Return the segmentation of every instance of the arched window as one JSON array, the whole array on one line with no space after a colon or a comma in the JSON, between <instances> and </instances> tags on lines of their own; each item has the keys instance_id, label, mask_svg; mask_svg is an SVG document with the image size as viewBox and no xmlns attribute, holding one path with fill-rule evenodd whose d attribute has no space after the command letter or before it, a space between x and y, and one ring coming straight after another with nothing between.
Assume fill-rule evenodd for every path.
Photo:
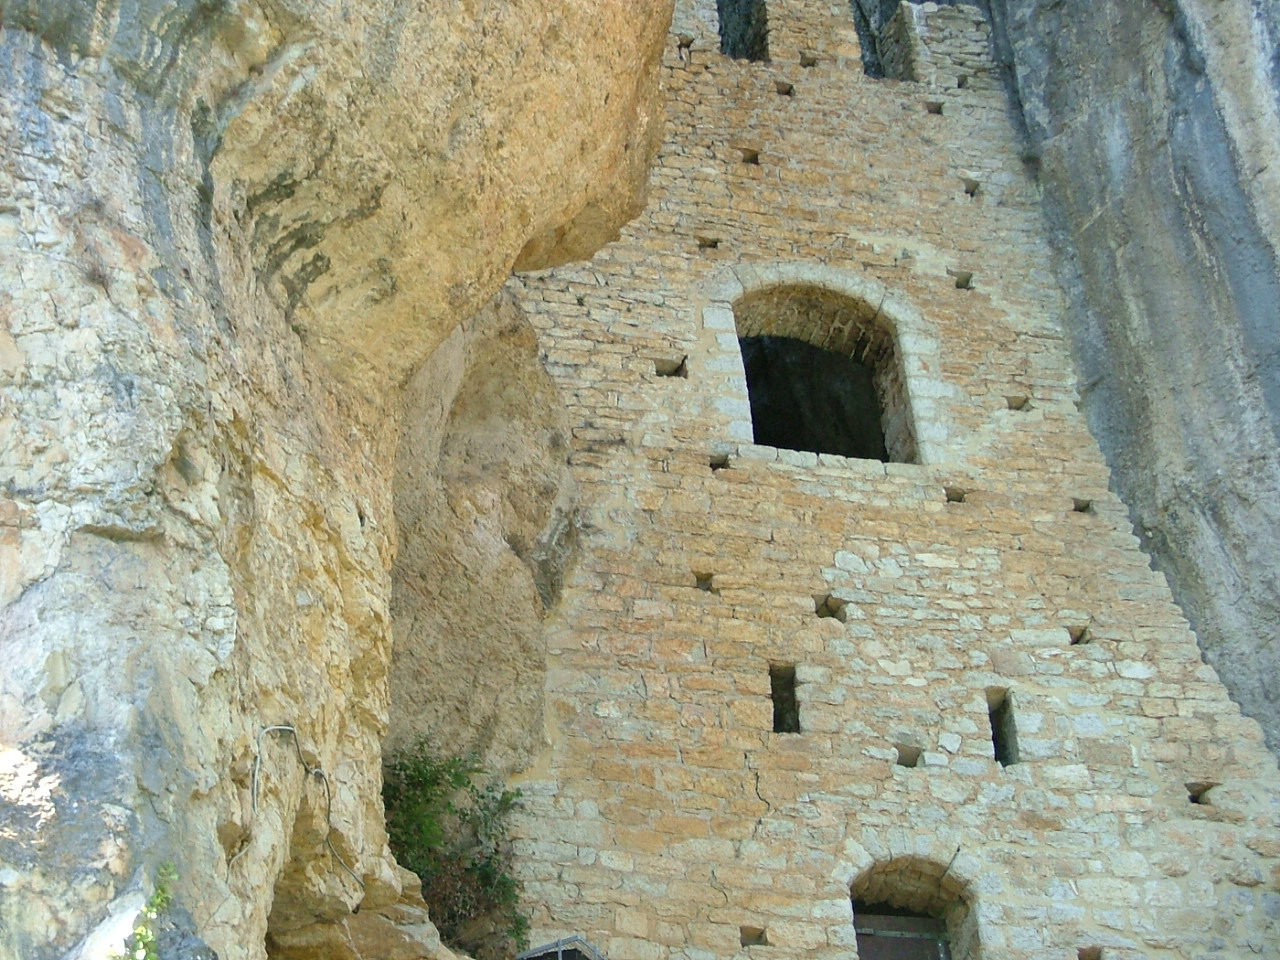
<instances>
[{"instance_id":1,"label":"arched window","mask_svg":"<svg viewBox=\"0 0 1280 960\"><path fill-rule=\"evenodd\" d=\"M875 305L812 284L774 286L745 294L732 306L747 379L755 443L777 447L884 461L916 462L915 432L903 369L895 347L893 332Z\"/></svg>"},{"instance_id":2,"label":"arched window","mask_svg":"<svg viewBox=\"0 0 1280 960\"><path fill-rule=\"evenodd\" d=\"M900 857L867 869L850 887L859 960L980 960L976 920L969 907L967 886L948 874L947 866L919 857Z\"/></svg>"}]
</instances>

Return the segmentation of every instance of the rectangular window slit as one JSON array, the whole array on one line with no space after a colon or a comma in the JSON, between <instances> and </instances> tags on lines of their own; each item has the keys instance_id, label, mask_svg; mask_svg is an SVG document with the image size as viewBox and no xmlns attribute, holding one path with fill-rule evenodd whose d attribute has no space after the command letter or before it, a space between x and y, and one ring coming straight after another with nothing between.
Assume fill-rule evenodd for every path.
<instances>
[{"instance_id":1,"label":"rectangular window slit","mask_svg":"<svg viewBox=\"0 0 1280 960\"><path fill-rule=\"evenodd\" d=\"M1003 766L1019 763L1016 725L1013 711L1011 690L1001 688L989 688L986 693L995 759Z\"/></svg>"},{"instance_id":2,"label":"rectangular window slit","mask_svg":"<svg viewBox=\"0 0 1280 960\"><path fill-rule=\"evenodd\" d=\"M778 733L801 733L799 710L796 688L796 669L794 664L786 664L770 663L769 671L773 709L773 732Z\"/></svg>"}]
</instances>

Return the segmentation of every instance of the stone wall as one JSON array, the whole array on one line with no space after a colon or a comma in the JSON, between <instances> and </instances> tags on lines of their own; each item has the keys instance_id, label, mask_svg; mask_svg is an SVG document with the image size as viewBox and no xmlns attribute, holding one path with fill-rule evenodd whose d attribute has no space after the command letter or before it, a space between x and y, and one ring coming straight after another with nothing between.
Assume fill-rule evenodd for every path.
<instances>
[{"instance_id":1,"label":"stone wall","mask_svg":"<svg viewBox=\"0 0 1280 960\"><path fill-rule=\"evenodd\" d=\"M667 11L623 2L438 10L438 5L160 2L140 5L47 0L0 5L0 635L0 957L25 959L116 954L167 861L177 870L168 956L327 956L395 942L415 957L440 952L420 904L379 921L405 888L386 847L380 796L381 740L387 728L398 388L460 321L489 301L514 262L544 266L594 249L636 208L660 123L656 68Z\"/></svg>"},{"instance_id":2,"label":"stone wall","mask_svg":"<svg viewBox=\"0 0 1280 960\"><path fill-rule=\"evenodd\" d=\"M720 56L710 2L679 4L667 60L670 129L653 174L648 210L588 264L519 277L510 284L538 331L547 366L569 404L570 459L582 510L579 560L547 629L547 749L519 782L526 795L517 848L537 943L579 932L614 960L856 956L851 897L869 895L947 918L957 960L1044 960L1245 957L1276 950L1280 815L1276 768L1255 722L1240 715L1138 542L1081 410L1038 189L999 88L874 80L864 76L847 8L809 0L770 3L772 62L752 65ZM754 444L734 310L766 290L817 287L867 305L894 334L917 433L918 464L855 460ZM775 732L770 673L794 664L801 732ZM946 14L975 24L979 11L959 6Z\"/></svg>"}]
</instances>

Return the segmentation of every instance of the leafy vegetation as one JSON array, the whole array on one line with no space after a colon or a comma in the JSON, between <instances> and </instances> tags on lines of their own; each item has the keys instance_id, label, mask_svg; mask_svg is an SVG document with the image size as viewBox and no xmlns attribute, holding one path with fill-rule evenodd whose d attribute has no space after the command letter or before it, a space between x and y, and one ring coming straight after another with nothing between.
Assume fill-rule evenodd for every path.
<instances>
[{"instance_id":1,"label":"leafy vegetation","mask_svg":"<svg viewBox=\"0 0 1280 960\"><path fill-rule=\"evenodd\" d=\"M167 909L172 901L172 885L178 878L174 864L167 862L160 867L154 891L141 911L130 938L125 943L126 953L113 955L113 960L160 960L155 927L155 922Z\"/></svg>"},{"instance_id":2,"label":"leafy vegetation","mask_svg":"<svg viewBox=\"0 0 1280 960\"><path fill-rule=\"evenodd\" d=\"M431 917L446 942L477 956L498 955L527 947L528 920L519 909L520 886L511 871L511 852L507 834L509 816L520 798L520 792L503 789L483 771L476 756L447 756L436 753L425 740L390 758L386 766L383 793L391 848L399 863L420 876Z\"/></svg>"}]
</instances>

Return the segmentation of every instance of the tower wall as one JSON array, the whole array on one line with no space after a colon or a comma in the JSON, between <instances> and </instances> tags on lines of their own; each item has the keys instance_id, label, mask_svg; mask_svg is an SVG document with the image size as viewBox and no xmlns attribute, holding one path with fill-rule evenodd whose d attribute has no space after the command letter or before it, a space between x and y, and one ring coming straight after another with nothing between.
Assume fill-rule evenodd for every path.
<instances>
[{"instance_id":1,"label":"tower wall","mask_svg":"<svg viewBox=\"0 0 1280 960\"><path fill-rule=\"evenodd\" d=\"M947 68L987 30L976 7L912 10L930 70L915 83L864 77L847 6L811 0L769 3L771 62L734 61L720 54L713 1L680 4L667 54L668 129L645 213L589 263L515 278L510 285L538 331L543 359L570 407L570 463L582 497L580 558L548 623L547 749L525 777L517 853L537 943L579 932L614 960L855 957L851 887L860 884L891 901L926 887L965 912L952 931L955 958L1074 960L1079 957L1246 957L1277 949L1277 771L1254 722L1240 716L1137 542L1081 415L1034 183L1025 168L1002 92ZM816 286L871 306L894 333L914 422L919 464L856 460L755 445L732 305L746 293L786 285ZM801 733L774 733L769 665L795 664ZM1002 701L1010 712L1017 762L996 760L992 712Z\"/></svg>"}]
</instances>

